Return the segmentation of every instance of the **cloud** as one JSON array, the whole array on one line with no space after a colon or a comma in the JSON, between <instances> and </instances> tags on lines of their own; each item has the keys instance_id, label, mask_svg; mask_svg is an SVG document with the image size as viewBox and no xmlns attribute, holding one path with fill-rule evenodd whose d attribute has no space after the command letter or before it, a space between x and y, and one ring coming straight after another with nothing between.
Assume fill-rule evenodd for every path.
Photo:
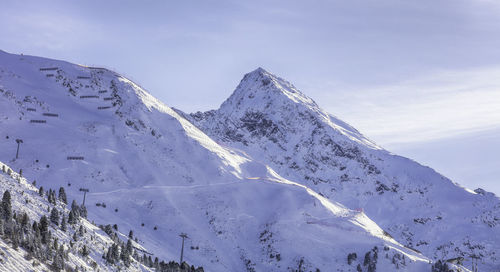
<instances>
[{"instance_id":1,"label":"cloud","mask_svg":"<svg viewBox=\"0 0 500 272\"><path fill-rule=\"evenodd\" d=\"M439 71L414 80L400 82L392 85L335 92L325 92L321 99L329 111L335 113L358 128L368 136L383 145L388 144L426 141L449 137L471 132L485 130L500 127L500 67L483 68L454 71Z\"/></svg>"},{"instance_id":2,"label":"cloud","mask_svg":"<svg viewBox=\"0 0 500 272\"><path fill-rule=\"evenodd\" d=\"M70 50L74 51L102 38L101 32L97 25L90 21L66 10L62 11L42 4L33 3L33 5L19 6L14 4L5 6L0 13L0 23L4 26L0 31L3 38L2 45L13 48L34 50L32 48L55 52L59 50Z\"/></svg>"},{"instance_id":3,"label":"cloud","mask_svg":"<svg viewBox=\"0 0 500 272\"><path fill-rule=\"evenodd\" d=\"M500 152L500 128L473 133L469 133L444 139L440 139L432 141L409 144L398 144L390 146L390 151L414 159L420 163L430 166L454 181L473 189L480 187L494 192L495 194L500 195L500 167L500 158L498 155Z\"/></svg>"}]
</instances>

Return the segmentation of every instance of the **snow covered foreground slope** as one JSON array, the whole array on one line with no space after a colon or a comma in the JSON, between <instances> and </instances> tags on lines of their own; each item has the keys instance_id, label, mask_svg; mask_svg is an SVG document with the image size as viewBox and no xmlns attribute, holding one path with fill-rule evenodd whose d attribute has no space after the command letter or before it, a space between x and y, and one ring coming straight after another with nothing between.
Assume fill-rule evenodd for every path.
<instances>
[{"instance_id":1,"label":"snow covered foreground slope","mask_svg":"<svg viewBox=\"0 0 500 272\"><path fill-rule=\"evenodd\" d=\"M500 271L500 202L498 197L481 189L474 191L463 188L437 173L432 169L405 158L390 153L363 136L355 129L321 109L313 100L303 94L288 82L260 68L245 76L232 95L216 110L188 115L183 114L208 135L223 145L247 154L257 161L267 164L283 177L300 183L314 190L328 199L337 201L352 209L362 210L394 238L406 246L418 250L434 260L463 257L466 267L472 267L471 262L479 259L480 271Z\"/></svg>"},{"instance_id":2,"label":"snow covered foreground slope","mask_svg":"<svg viewBox=\"0 0 500 272\"><path fill-rule=\"evenodd\" d=\"M184 232L190 237L186 242L185 259L191 264L204 267L206 271L333 271L356 271L358 265L364 271L376 268L380 271L429 271L431 265L426 257L400 245L362 213L351 210L332 200L328 200L309 188L281 177L268 167L237 151L218 144L184 118L124 77L105 69L86 67L59 61L35 57L14 55L0 52L0 158L16 169L22 169L23 175L46 188L64 187L70 199L83 199L79 188L89 188L86 201L90 219L99 224L116 224L122 232L133 230L140 243L163 259L178 259L180 243L179 233ZM19 158L14 160L17 146L15 139L21 139Z\"/></svg>"},{"instance_id":3,"label":"snow covered foreground slope","mask_svg":"<svg viewBox=\"0 0 500 272\"><path fill-rule=\"evenodd\" d=\"M0 162L0 194L4 195L7 190L10 194L12 215L16 214L14 219L9 219L9 223L5 220L2 205L0 223L0 271L56 271L60 270L69 271L115 271L124 266L107 263L102 257L110 246L115 243L105 232L82 217L77 219L72 223L66 221L69 211L67 205L58 200L54 203L50 203L47 199L40 195L39 190L18 173L14 172L8 165ZM44 243L40 237L40 230L37 234L31 229L35 222L41 222L42 215L50 220L48 227L51 237ZM154 270L138 262L131 257L131 261L127 271L152 271ZM58 210L62 220L66 220L63 228L61 224L55 225L50 213L53 209ZM27 223L13 224L16 220L22 222L25 214ZM133 246L142 251L145 249L132 241Z\"/></svg>"}]
</instances>

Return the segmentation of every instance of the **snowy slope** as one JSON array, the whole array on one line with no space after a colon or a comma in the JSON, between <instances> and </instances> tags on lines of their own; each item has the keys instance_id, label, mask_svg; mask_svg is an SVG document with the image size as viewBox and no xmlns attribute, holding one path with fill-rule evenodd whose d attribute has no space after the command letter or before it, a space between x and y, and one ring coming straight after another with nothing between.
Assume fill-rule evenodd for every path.
<instances>
[{"instance_id":1,"label":"snowy slope","mask_svg":"<svg viewBox=\"0 0 500 272\"><path fill-rule=\"evenodd\" d=\"M237 150L220 145L187 120L127 79L109 70L76 65L60 61L28 56L19 56L0 52L0 160L6 161L16 169L22 169L25 176L48 188L65 187L70 199L82 199L81 187L90 189L86 199L90 219L99 224L117 224L122 233L133 229L140 243L163 259L178 259L180 243L179 232L187 232L185 259L191 264L204 267L206 271L286 271L294 269L330 271L333 267L341 271L355 271L358 264L366 270L369 263L364 264L363 256L379 255L376 267L382 271L401 269L405 271L425 271L431 268L426 257L400 245L364 214L347 208L335 201L326 199L310 188L281 177L270 168ZM17 146L14 139L22 139L19 158L14 160ZM355 252L359 258L347 265L347 256Z\"/></svg>"},{"instance_id":2,"label":"snowy slope","mask_svg":"<svg viewBox=\"0 0 500 272\"><path fill-rule=\"evenodd\" d=\"M500 211L500 199L490 193L483 192L477 193L459 186L431 169L406 158L392 154L378 146L347 124L321 109L318 105L288 82L260 68L245 76L231 96L216 110L188 115L183 114L206 133L222 145L238 150L271 167L280 175L309 187L327 198L341 203L351 209L362 210L380 226L396 239L408 247L414 248L435 260L465 257L466 266L471 267L471 256L479 256L480 267L486 271L500 270Z\"/></svg>"},{"instance_id":3,"label":"snowy slope","mask_svg":"<svg viewBox=\"0 0 500 272\"><path fill-rule=\"evenodd\" d=\"M63 246L67 254L66 264L68 269L73 269L77 268L92 271L118 271L120 267L107 264L102 258L103 255L113 242L105 232L82 217L78 224L74 226L67 225L68 231L62 231L61 228L51 223L50 228L53 237L58 239L58 245ZM67 214L69 211L64 203L59 202L55 205L50 204L47 199L40 196L37 188L36 188L18 173L11 171L9 166L0 162L0 168L6 169L10 174L0 172L0 193L2 194L7 190L11 193L12 199L12 210L20 217L24 212L28 215L30 220L40 221L40 217L44 215L49 217L49 209L55 208ZM21 247L17 249L13 249L11 242L2 237L0 239L0 271L49 271L48 266L37 259L32 257L26 257L31 255ZM151 271L153 270L135 261L133 261L127 271ZM75 241L72 236L81 224L85 232L82 236L78 235L78 239ZM88 256L82 256L80 252L85 244L89 251ZM136 244L138 248L143 249L142 247ZM50 261L47 264L51 265L52 261ZM34 222L29 222L30 226Z\"/></svg>"},{"instance_id":4,"label":"snowy slope","mask_svg":"<svg viewBox=\"0 0 500 272\"><path fill-rule=\"evenodd\" d=\"M23 257L28 253L21 249L16 250L2 240L0 240L0 271L24 272L25 271L50 271L44 264L37 264L36 261L34 265L32 260L27 260Z\"/></svg>"}]
</instances>

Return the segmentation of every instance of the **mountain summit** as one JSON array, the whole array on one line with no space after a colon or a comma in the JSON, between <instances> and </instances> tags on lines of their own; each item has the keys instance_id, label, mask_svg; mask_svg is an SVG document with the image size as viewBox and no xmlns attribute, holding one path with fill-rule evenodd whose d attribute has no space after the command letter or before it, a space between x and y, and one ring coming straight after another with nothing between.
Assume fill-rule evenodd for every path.
<instances>
[{"instance_id":1,"label":"mountain summit","mask_svg":"<svg viewBox=\"0 0 500 272\"><path fill-rule=\"evenodd\" d=\"M255 70L245 75L236 89L233 93L221 106L221 111L225 108L230 109L234 109L243 106L259 108L265 108L271 105L275 106L280 103L285 103L289 101L306 105L310 107L317 107L316 103L310 98L306 96L299 91L290 83L274 75L259 67Z\"/></svg>"},{"instance_id":2,"label":"mountain summit","mask_svg":"<svg viewBox=\"0 0 500 272\"><path fill-rule=\"evenodd\" d=\"M369 148L382 149L365 137L354 128L320 108L314 100L305 95L289 82L268 72L261 67L245 75L233 93L220 107L217 111L211 111L204 113L199 112L191 115L195 123L203 122L203 126L210 127L209 134L217 130L219 137L222 132L225 137L238 139L242 136L240 128L244 128L254 136L264 136L279 146L279 142L286 141L286 130L292 130L296 133L308 137L316 129L327 127L331 129L331 133L341 141L347 142L357 142ZM248 143L248 138L243 143Z\"/></svg>"}]
</instances>

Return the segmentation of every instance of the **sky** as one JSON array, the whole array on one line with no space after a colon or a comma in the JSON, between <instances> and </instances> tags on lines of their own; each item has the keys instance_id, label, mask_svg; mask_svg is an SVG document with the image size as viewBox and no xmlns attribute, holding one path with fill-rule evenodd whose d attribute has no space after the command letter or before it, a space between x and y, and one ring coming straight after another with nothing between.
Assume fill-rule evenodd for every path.
<instances>
[{"instance_id":1,"label":"sky","mask_svg":"<svg viewBox=\"0 0 500 272\"><path fill-rule=\"evenodd\" d=\"M408 1L399 0L301 1L254 0L250 1L151 1L94 1L18 1L0 0L0 49L12 53L21 53L65 60L79 64L101 66L115 70L136 82L168 105L189 112L216 109L232 92L245 73L261 67L291 82L326 110L354 126L367 136L388 150L406 156L431 167L455 181L472 189L481 187L500 195L500 81L500 2L493 0L430 0Z\"/></svg>"}]
</instances>

